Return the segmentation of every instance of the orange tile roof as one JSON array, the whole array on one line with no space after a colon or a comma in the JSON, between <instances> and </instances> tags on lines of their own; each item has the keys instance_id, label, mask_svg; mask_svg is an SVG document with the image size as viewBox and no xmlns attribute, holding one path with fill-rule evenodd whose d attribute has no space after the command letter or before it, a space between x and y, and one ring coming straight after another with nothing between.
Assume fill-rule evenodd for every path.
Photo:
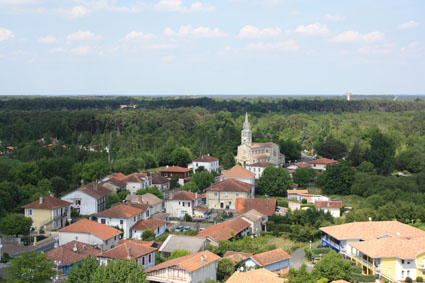
<instances>
[{"instance_id":1,"label":"orange tile roof","mask_svg":"<svg viewBox=\"0 0 425 283\"><path fill-rule=\"evenodd\" d=\"M224 178L251 178L255 177L255 173L253 173L239 165L235 165L235 166L225 172L221 177Z\"/></svg>"},{"instance_id":2,"label":"orange tile roof","mask_svg":"<svg viewBox=\"0 0 425 283\"><path fill-rule=\"evenodd\" d=\"M58 231L61 232L69 232L93 234L102 239L107 240L119 235L123 233L122 232L112 227L86 219L83 219L79 221L63 228Z\"/></svg>"},{"instance_id":3,"label":"orange tile roof","mask_svg":"<svg viewBox=\"0 0 425 283\"><path fill-rule=\"evenodd\" d=\"M89 256L95 256L101 252L101 250L85 243L80 242L74 240L66 244L54 249L50 250L45 253L47 258L51 262L60 261L62 265L69 265L73 263L81 260ZM75 245L77 245L77 253L73 250Z\"/></svg>"},{"instance_id":4,"label":"orange tile roof","mask_svg":"<svg viewBox=\"0 0 425 283\"><path fill-rule=\"evenodd\" d=\"M167 261L145 270L148 276L150 272L159 270L174 266L178 266L183 269L189 272L192 272L201 268L222 258L208 251L203 251L197 253L181 257ZM204 256L204 262L202 262L202 256Z\"/></svg>"},{"instance_id":5,"label":"orange tile roof","mask_svg":"<svg viewBox=\"0 0 425 283\"><path fill-rule=\"evenodd\" d=\"M202 211L204 212L209 210L207 209L209 208L200 206L196 206L192 209Z\"/></svg>"},{"instance_id":6,"label":"orange tile roof","mask_svg":"<svg viewBox=\"0 0 425 283\"><path fill-rule=\"evenodd\" d=\"M170 194L168 197L168 199L173 200L196 200L196 194L192 192L186 191L178 191L178 192ZM198 195L198 198L200 198L200 195Z\"/></svg>"},{"instance_id":7,"label":"orange tile roof","mask_svg":"<svg viewBox=\"0 0 425 283\"><path fill-rule=\"evenodd\" d=\"M308 194L308 190L287 190L287 194Z\"/></svg>"},{"instance_id":8,"label":"orange tile roof","mask_svg":"<svg viewBox=\"0 0 425 283\"><path fill-rule=\"evenodd\" d=\"M258 154L252 155L252 158L256 159L260 159L269 157L269 154L262 153L264 154Z\"/></svg>"},{"instance_id":9,"label":"orange tile roof","mask_svg":"<svg viewBox=\"0 0 425 283\"><path fill-rule=\"evenodd\" d=\"M271 142L267 142L265 143L253 143L251 147L252 148L268 147L272 147L277 145L276 144Z\"/></svg>"},{"instance_id":10,"label":"orange tile roof","mask_svg":"<svg viewBox=\"0 0 425 283\"><path fill-rule=\"evenodd\" d=\"M325 158L319 158L321 159L314 160L307 162L310 164L325 164L323 165L337 163L339 162L336 160Z\"/></svg>"},{"instance_id":11,"label":"orange tile roof","mask_svg":"<svg viewBox=\"0 0 425 283\"><path fill-rule=\"evenodd\" d=\"M288 282L288 279L282 278L279 277L279 275L268 270L263 268L252 270L245 272L239 272L241 273L236 272L225 282L228 283L257 283L261 282L274 283L284 283Z\"/></svg>"},{"instance_id":12,"label":"orange tile roof","mask_svg":"<svg viewBox=\"0 0 425 283\"><path fill-rule=\"evenodd\" d=\"M401 237L425 237L425 231L418 229L406 224L396 221L369 221L367 222L356 222L348 223L340 225L324 227L319 228L320 230L333 237L339 240L354 239L370 240L375 239L386 236L396 237L398 231Z\"/></svg>"},{"instance_id":13,"label":"orange tile roof","mask_svg":"<svg viewBox=\"0 0 425 283\"><path fill-rule=\"evenodd\" d=\"M170 167L160 170L160 172L171 172L175 173L174 172L178 173L191 172L191 169L185 168L178 166L174 166Z\"/></svg>"},{"instance_id":14,"label":"orange tile roof","mask_svg":"<svg viewBox=\"0 0 425 283\"><path fill-rule=\"evenodd\" d=\"M148 176L144 173L135 173L131 174L122 179L123 182L130 183L128 182L135 183L142 183L146 182L146 177Z\"/></svg>"},{"instance_id":15,"label":"orange tile roof","mask_svg":"<svg viewBox=\"0 0 425 283\"><path fill-rule=\"evenodd\" d=\"M277 165L269 162L259 162L252 164L246 166L248 167L260 167L264 168L269 166L273 166L273 167Z\"/></svg>"},{"instance_id":16,"label":"orange tile roof","mask_svg":"<svg viewBox=\"0 0 425 283\"><path fill-rule=\"evenodd\" d=\"M372 258L391 258L410 259L414 259L421 254L425 253L425 237L417 237L413 238L401 237L389 237L385 238L365 241L362 242L350 243L350 245L365 254Z\"/></svg>"},{"instance_id":17,"label":"orange tile roof","mask_svg":"<svg viewBox=\"0 0 425 283\"><path fill-rule=\"evenodd\" d=\"M143 230L143 231L148 229L150 230L154 230L157 228L167 224L167 222L162 220L156 219L147 219L145 220L140 220L134 224L131 228L131 230Z\"/></svg>"},{"instance_id":18,"label":"orange tile roof","mask_svg":"<svg viewBox=\"0 0 425 283\"><path fill-rule=\"evenodd\" d=\"M99 217L118 218L129 218L143 212L143 210L135 207L133 207L123 203L118 203L120 204L115 205L108 209L104 211L98 213L93 216Z\"/></svg>"},{"instance_id":19,"label":"orange tile roof","mask_svg":"<svg viewBox=\"0 0 425 283\"><path fill-rule=\"evenodd\" d=\"M276 203L276 199L255 198L251 199L237 198L235 203L236 211L237 214L243 214L252 209L254 209L263 214L269 216L273 215L275 211Z\"/></svg>"},{"instance_id":20,"label":"orange tile roof","mask_svg":"<svg viewBox=\"0 0 425 283\"><path fill-rule=\"evenodd\" d=\"M342 201L316 201L314 204L315 207L318 208L341 208L342 206Z\"/></svg>"},{"instance_id":21,"label":"orange tile roof","mask_svg":"<svg viewBox=\"0 0 425 283\"><path fill-rule=\"evenodd\" d=\"M138 244L143 245L147 247L155 247L155 245L159 242L153 241L146 241L130 239L122 239L118 242L118 246L119 245L129 242L136 242Z\"/></svg>"},{"instance_id":22,"label":"orange tile roof","mask_svg":"<svg viewBox=\"0 0 425 283\"><path fill-rule=\"evenodd\" d=\"M97 257L120 259L125 260L136 259L147 254L156 252L158 248L149 247L142 243L137 243L137 241L125 241L113 248L108 250L103 253L97 255ZM130 252L130 257L128 256Z\"/></svg>"},{"instance_id":23,"label":"orange tile roof","mask_svg":"<svg viewBox=\"0 0 425 283\"><path fill-rule=\"evenodd\" d=\"M231 260L234 264L237 264L253 256L254 255L250 253L238 252L230 251L226 251L224 255L223 254L223 258L227 258Z\"/></svg>"},{"instance_id":24,"label":"orange tile roof","mask_svg":"<svg viewBox=\"0 0 425 283\"><path fill-rule=\"evenodd\" d=\"M42 209L46 209L51 210L61 208L66 206L70 206L72 203L50 196L44 196L35 201L30 203L23 206L21 207L23 208Z\"/></svg>"},{"instance_id":25,"label":"orange tile roof","mask_svg":"<svg viewBox=\"0 0 425 283\"><path fill-rule=\"evenodd\" d=\"M202 155L202 156L198 158L193 160L192 162L213 162L218 161L220 160L212 156L208 155Z\"/></svg>"},{"instance_id":26,"label":"orange tile roof","mask_svg":"<svg viewBox=\"0 0 425 283\"><path fill-rule=\"evenodd\" d=\"M113 178L120 180L124 179L124 178L127 176L120 172L117 173L114 173L108 176L108 177L112 179Z\"/></svg>"},{"instance_id":27,"label":"orange tile roof","mask_svg":"<svg viewBox=\"0 0 425 283\"><path fill-rule=\"evenodd\" d=\"M245 182L240 181L233 179L225 179L227 180L217 182L212 184L204 190L207 191L226 191L245 192L251 192L252 189L254 185L253 184L249 184Z\"/></svg>"},{"instance_id":28,"label":"orange tile roof","mask_svg":"<svg viewBox=\"0 0 425 283\"><path fill-rule=\"evenodd\" d=\"M250 227L250 223L238 217L230 220L225 221L219 224L214 225L206 228L195 237L205 237L209 236L217 241L228 240L237 235L246 229Z\"/></svg>"},{"instance_id":29,"label":"orange tile roof","mask_svg":"<svg viewBox=\"0 0 425 283\"><path fill-rule=\"evenodd\" d=\"M297 162L289 164L289 166L293 165L298 167L299 168L309 168L312 166L307 162Z\"/></svg>"},{"instance_id":30,"label":"orange tile roof","mask_svg":"<svg viewBox=\"0 0 425 283\"><path fill-rule=\"evenodd\" d=\"M257 254L253 256L250 257L261 266L266 266L271 264L277 262L288 259L291 257L290 255L280 248L277 249Z\"/></svg>"},{"instance_id":31,"label":"orange tile roof","mask_svg":"<svg viewBox=\"0 0 425 283\"><path fill-rule=\"evenodd\" d=\"M79 188L78 190L85 193L90 196L94 197L95 199L99 199L106 196L107 195L112 192L112 191L105 187L101 184L97 184L94 182L92 182Z\"/></svg>"}]
</instances>

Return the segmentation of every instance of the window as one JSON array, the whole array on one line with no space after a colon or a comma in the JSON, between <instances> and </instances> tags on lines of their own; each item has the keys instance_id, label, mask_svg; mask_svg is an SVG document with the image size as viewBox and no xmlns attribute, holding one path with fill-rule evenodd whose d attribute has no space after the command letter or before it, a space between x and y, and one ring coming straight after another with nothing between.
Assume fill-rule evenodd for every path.
<instances>
[{"instance_id":1,"label":"window","mask_svg":"<svg viewBox=\"0 0 425 283\"><path fill-rule=\"evenodd\" d=\"M164 173L164 176L167 177L168 177L168 173Z\"/></svg>"},{"instance_id":2,"label":"window","mask_svg":"<svg viewBox=\"0 0 425 283\"><path fill-rule=\"evenodd\" d=\"M408 270L407 273L407 277L411 276L410 275L410 270Z\"/></svg>"},{"instance_id":3,"label":"window","mask_svg":"<svg viewBox=\"0 0 425 283\"><path fill-rule=\"evenodd\" d=\"M81 200L75 200L75 204L77 205L81 205Z\"/></svg>"},{"instance_id":4,"label":"window","mask_svg":"<svg viewBox=\"0 0 425 283\"><path fill-rule=\"evenodd\" d=\"M146 216L149 217L150 213L150 211L148 209L146 212Z\"/></svg>"},{"instance_id":5,"label":"window","mask_svg":"<svg viewBox=\"0 0 425 283\"><path fill-rule=\"evenodd\" d=\"M185 202L182 202L182 206L184 207L185 206Z\"/></svg>"},{"instance_id":6,"label":"window","mask_svg":"<svg viewBox=\"0 0 425 283\"><path fill-rule=\"evenodd\" d=\"M149 254L149 264L151 261L151 254Z\"/></svg>"},{"instance_id":7,"label":"window","mask_svg":"<svg viewBox=\"0 0 425 283\"><path fill-rule=\"evenodd\" d=\"M404 278L404 271L401 271L401 277Z\"/></svg>"},{"instance_id":8,"label":"window","mask_svg":"<svg viewBox=\"0 0 425 283\"><path fill-rule=\"evenodd\" d=\"M136 216L134 216L133 219L133 221L136 221Z\"/></svg>"},{"instance_id":9,"label":"window","mask_svg":"<svg viewBox=\"0 0 425 283\"><path fill-rule=\"evenodd\" d=\"M57 208L56 210L56 216L60 215L59 214L59 210Z\"/></svg>"},{"instance_id":10,"label":"window","mask_svg":"<svg viewBox=\"0 0 425 283\"><path fill-rule=\"evenodd\" d=\"M106 246L108 244L108 240L106 240L105 242Z\"/></svg>"},{"instance_id":11,"label":"window","mask_svg":"<svg viewBox=\"0 0 425 283\"><path fill-rule=\"evenodd\" d=\"M402 264L406 263L405 262L405 260L402 260Z\"/></svg>"},{"instance_id":12,"label":"window","mask_svg":"<svg viewBox=\"0 0 425 283\"><path fill-rule=\"evenodd\" d=\"M218 196L218 193L216 192L214 192L214 196Z\"/></svg>"},{"instance_id":13,"label":"window","mask_svg":"<svg viewBox=\"0 0 425 283\"><path fill-rule=\"evenodd\" d=\"M106 219L101 219L101 223L104 224L106 223Z\"/></svg>"},{"instance_id":14,"label":"window","mask_svg":"<svg viewBox=\"0 0 425 283\"><path fill-rule=\"evenodd\" d=\"M32 210L33 209L28 209L28 215L31 215L29 216L33 215Z\"/></svg>"},{"instance_id":15,"label":"window","mask_svg":"<svg viewBox=\"0 0 425 283\"><path fill-rule=\"evenodd\" d=\"M228 192L225 192L225 196L227 199L228 195Z\"/></svg>"},{"instance_id":16,"label":"window","mask_svg":"<svg viewBox=\"0 0 425 283\"><path fill-rule=\"evenodd\" d=\"M142 260L142 265L145 265L145 257L143 255Z\"/></svg>"},{"instance_id":17,"label":"window","mask_svg":"<svg viewBox=\"0 0 425 283\"><path fill-rule=\"evenodd\" d=\"M120 220L120 225L123 225L123 220Z\"/></svg>"},{"instance_id":18,"label":"window","mask_svg":"<svg viewBox=\"0 0 425 283\"><path fill-rule=\"evenodd\" d=\"M190 202L188 202L188 207L190 207Z\"/></svg>"},{"instance_id":19,"label":"window","mask_svg":"<svg viewBox=\"0 0 425 283\"><path fill-rule=\"evenodd\" d=\"M239 192L236 192L236 197L240 196L239 195Z\"/></svg>"}]
</instances>

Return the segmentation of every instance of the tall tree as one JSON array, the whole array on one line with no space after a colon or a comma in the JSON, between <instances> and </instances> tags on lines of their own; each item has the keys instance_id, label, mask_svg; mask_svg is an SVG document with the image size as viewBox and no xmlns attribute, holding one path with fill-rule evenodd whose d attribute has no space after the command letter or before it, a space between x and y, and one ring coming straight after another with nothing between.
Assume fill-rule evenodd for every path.
<instances>
[{"instance_id":1,"label":"tall tree","mask_svg":"<svg viewBox=\"0 0 425 283\"><path fill-rule=\"evenodd\" d=\"M352 266L350 262L342 258L341 254L336 254L332 249L328 254L324 255L320 261L316 264L312 272L312 276L316 278L326 278L330 281L338 280L342 279L347 280L351 280Z\"/></svg>"},{"instance_id":2,"label":"tall tree","mask_svg":"<svg viewBox=\"0 0 425 283\"><path fill-rule=\"evenodd\" d=\"M170 155L170 159L173 164L174 165L178 166L185 167L191 162L191 156L192 154L189 148L185 147L178 147L173 150Z\"/></svg>"},{"instance_id":3,"label":"tall tree","mask_svg":"<svg viewBox=\"0 0 425 283\"><path fill-rule=\"evenodd\" d=\"M194 174L191 178L191 179L197 186L200 190L203 190L209 186L214 182L214 175L211 173L205 170L204 170Z\"/></svg>"},{"instance_id":4,"label":"tall tree","mask_svg":"<svg viewBox=\"0 0 425 283\"><path fill-rule=\"evenodd\" d=\"M143 267L138 265L135 260L126 261L128 260L116 260L109 261L107 265L102 265L98 267L92 277L91 282L109 282L138 283L147 283L145 271L144 273Z\"/></svg>"},{"instance_id":5,"label":"tall tree","mask_svg":"<svg viewBox=\"0 0 425 283\"><path fill-rule=\"evenodd\" d=\"M344 143L334 139L328 139L328 140L324 142L319 144L317 148L317 152L319 155L324 157L338 160L345 156L347 152L347 149Z\"/></svg>"},{"instance_id":6,"label":"tall tree","mask_svg":"<svg viewBox=\"0 0 425 283\"><path fill-rule=\"evenodd\" d=\"M235 166L235 157L231 151L227 151L223 156L222 161L221 159L221 164L223 168L227 170Z\"/></svg>"},{"instance_id":7,"label":"tall tree","mask_svg":"<svg viewBox=\"0 0 425 283\"><path fill-rule=\"evenodd\" d=\"M300 159L301 155L301 145L295 141L288 139L284 140L279 140L278 145L279 143L280 151L285 155L285 159L294 161Z\"/></svg>"},{"instance_id":8,"label":"tall tree","mask_svg":"<svg viewBox=\"0 0 425 283\"><path fill-rule=\"evenodd\" d=\"M378 174L383 175L387 175L391 173L394 168L395 158L395 152L396 146L392 139L382 133L378 130L375 130L371 136L371 145L370 149L368 153L368 158L370 162L374 165Z\"/></svg>"},{"instance_id":9,"label":"tall tree","mask_svg":"<svg viewBox=\"0 0 425 283\"><path fill-rule=\"evenodd\" d=\"M294 183L298 184L300 188L301 187L306 187L309 183L313 182L316 176L316 170L312 168L298 168L293 174L293 179Z\"/></svg>"},{"instance_id":10,"label":"tall tree","mask_svg":"<svg viewBox=\"0 0 425 283\"><path fill-rule=\"evenodd\" d=\"M75 263L70 269L68 273L68 281L74 283L88 283L92 282L92 279L93 275L96 271L99 266L99 262L97 261L95 257L90 256L82 260Z\"/></svg>"},{"instance_id":11,"label":"tall tree","mask_svg":"<svg viewBox=\"0 0 425 283\"><path fill-rule=\"evenodd\" d=\"M24 215L20 214L9 214L1 219L0 224L0 231L5 234L8 235L14 235L18 238L18 235L28 235L33 222L31 218L25 217Z\"/></svg>"},{"instance_id":12,"label":"tall tree","mask_svg":"<svg viewBox=\"0 0 425 283\"><path fill-rule=\"evenodd\" d=\"M15 282L19 283L30 282L40 283L45 282L49 282L51 277L55 275L55 271L52 269L56 266L48 261L45 254L38 252L32 251L21 254L17 257L11 260L9 266L10 268L6 271L9 275L8 282Z\"/></svg>"},{"instance_id":13,"label":"tall tree","mask_svg":"<svg viewBox=\"0 0 425 283\"><path fill-rule=\"evenodd\" d=\"M84 164L81 173L83 179L87 182L98 180L109 174L110 172L109 166L107 162L102 160L98 160Z\"/></svg>"},{"instance_id":14,"label":"tall tree","mask_svg":"<svg viewBox=\"0 0 425 283\"><path fill-rule=\"evenodd\" d=\"M363 156L361 150L359 142L356 142L350 152L347 159L350 160L355 167L359 166L363 160Z\"/></svg>"},{"instance_id":15,"label":"tall tree","mask_svg":"<svg viewBox=\"0 0 425 283\"><path fill-rule=\"evenodd\" d=\"M293 182L287 170L280 167L276 168L271 166L265 168L262 175L256 183L256 188L257 194L266 194L272 196L287 196L287 190L293 188Z\"/></svg>"},{"instance_id":16,"label":"tall tree","mask_svg":"<svg viewBox=\"0 0 425 283\"><path fill-rule=\"evenodd\" d=\"M217 280L225 282L234 272L234 269L235 267L233 263L230 259L226 258L224 258L218 261L217 276Z\"/></svg>"},{"instance_id":17,"label":"tall tree","mask_svg":"<svg viewBox=\"0 0 425 283\"><path fill-rule=\"evenodd\" d=\"M319 182L323 187L323 192L327 194L341 194L346 195L350 193L350 189L352 184L354 180L354 172L351 165L351 161L342 161L336 164L332 164L328 165L324 174L320 177Z\"/></svg>"},{"instance_id":18,"label":"tall tree","mask_svg":"<svg viewBox=\"0 0 425 283\"><path fill-rule=\"evenodd\" d=\"M144 241L152 241L154 240L156 236L155 232L149 229L145 229L147 230L144 230L141 236L141 239Z\"/></svg>"}]
</instances>

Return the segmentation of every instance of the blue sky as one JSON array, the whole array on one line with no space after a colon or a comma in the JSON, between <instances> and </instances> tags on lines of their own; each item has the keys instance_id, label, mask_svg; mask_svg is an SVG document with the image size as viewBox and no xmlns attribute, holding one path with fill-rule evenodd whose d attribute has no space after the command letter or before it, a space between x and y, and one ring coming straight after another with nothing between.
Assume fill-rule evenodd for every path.
<instances>
[{"instance_id":1,"label":"blue sky","mask_svg":"<svg viewBox=\"0 0 425 283\"><path fill-rule=\"evenodd\" d=\"M0 0L0 95L19 94L182 94L186 95L207 94L341 94L348 92L363 94L425 94L425 0L240 0L193 1L179 0L128 1L100 0Z\"/></svg>"}]
</instances>

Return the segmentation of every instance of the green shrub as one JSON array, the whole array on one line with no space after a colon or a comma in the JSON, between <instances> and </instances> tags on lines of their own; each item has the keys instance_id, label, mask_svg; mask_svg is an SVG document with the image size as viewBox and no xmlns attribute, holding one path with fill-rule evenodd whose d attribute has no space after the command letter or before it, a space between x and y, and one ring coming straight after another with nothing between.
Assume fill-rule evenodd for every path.
<instances>
[{"instance_id":1,"label":"green shrub","mask_svg":"<svg viewBox=\"0 0 425 283\"><path fill-rule=\"evenodd\" d=\"M287 200L279 199L277 201L277 206L288 208L288 202Z\"/></svg>"},{"instance_id":2,"label":"green shrub","mask_svg":"<svg viewBox=\"0 0 425 283\"><path fill-rule=\"evenodd\" d=\"M405 279L405 283L412 283L412 279L410 277L406 277Z\"/></svg>"},{"instance_id":3,"label":"green shrub","mask_svg":"<svg viewBox=\"0 0 425 283\"><path fill-rule=\"evenodd\" d=\"M416 282L423 282L423 277L419 276L417 277L416 278Z\"/></svg>"},{"instance_id":4,"label":"green shrub","mask_svg":"<svg viewBox=\"0 0 425 283\"><path fill-rule=\"evenodd\" d=\"M312 251L313 254L317 255L321 254L325 254L330 253L328 252L332 249L328 248L313 248Z\"/></svg>"},{"instance_id":5,"label":"green shrub","mask_svg":"<svg viewBox=\"0 0 425 283\"><path fill-rule=\"evenodd\" d=\"M192 218L189 214L185 214L184 218L186 222L192 222Z\"/></svg>"},{"instance_id":6,"label":"green shrub","mask_svg":"<svg viewBox=\"0 0 425 283\"><path fill-rule=\"evenodd\" d=\"M302 202L304 204L308 203L307 202L307 199L302 199L301 203Z\"/></svg>"},{"instance_id":7,"label":"green shrub","mask_svg":"<svg viewBox=\"0 0 425 283\"><path fill-rule=\"evenodd\" d=\"M375 282L376 280L375 275L365 275L354 273L352 273L351 276L352 281L367 282Z\"/></svg>"},{"instance_id":8,"label":"green shrub","mask_svg":"<svg viewBox=\"0 0 425 283\"><path fill-rule=\"evenodd\" d=\"M362 272L362 267L360 266L353 266L352 269L352 273L359 274L363 273Z\"/></svg>"}]
</instances>

